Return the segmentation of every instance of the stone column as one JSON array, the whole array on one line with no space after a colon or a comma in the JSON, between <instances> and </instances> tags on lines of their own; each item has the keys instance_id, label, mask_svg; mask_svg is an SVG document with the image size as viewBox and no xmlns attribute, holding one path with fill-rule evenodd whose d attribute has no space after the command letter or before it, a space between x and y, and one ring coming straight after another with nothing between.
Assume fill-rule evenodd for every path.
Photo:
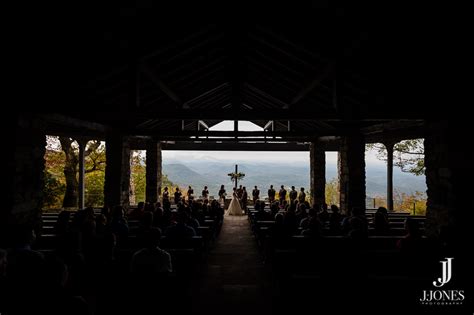
<instances>
[{"instance_id":1,"label":"stone column","mask_svg":"<svg viewBox=\"0 0 474 315\"><path fill-rule=\"evenodd\" d=\"M161 146L160 142L155 141L151 141L147 143L146 158L146 201L149 202L154 203L160 200L161 191L162 183L162 157Z\"/></svg>"},{"instance_id":2,"label":"stone column","mask_svg":"<svg viewBox=\"0 0 474 315\"><path fill-rule=\"evenodd\" d=\"M432 237L438 236L439 230L443 226L455 228L454 232L465 237L472 237L472 228L474 205L472 194L472 184L474 180L474 156L473 149L466 136L473 133L471 122L459 122L451 125L447 122L434 122L429 124L430 131L426 135L424 143L427 191L426 231L426 235ZM461 242L465 241L460 237Z\"/></svg>"},{"instance_id":3,"label":"stone column","mask_svg":"<svg viewBox=\"0 0 474 315\"><path fill-rule=\"evenodd\" d=\"M121 135L115 133L107 135L106 144L106 165L105 172L104 195L104 205L107 206L112 207L116 205L121 205L127 208L129 207L130 189L130 149L128 139Z\"/></svg>"},{"instance_id":4,"label":"stone column","mask_svg":"<svg viewBox=\"0 0 474 315\"><path fill-rule=\"evenodd\" d=\"M358 134L347 136L342 139L341 148L338 157L338 167L340 199L340 207L343 212L348 213L353 207L358 207L365 209L366 194L365 177L365 142L363 136Z\"/></svg>"},{"instance_id":5,"label":"stone column","mask_svg":"<svg viewBox=\"0 0 474 315\"><path fill-rule=\"evenodd\" d=\"M15 232L19 231L20 227L34 228L38 233L40 224L44 182L45 154L46 140L43 123L32 115L18 115L12 114L5 122L5 126L9 133L5 138L4 146L12 149L10 155L6 161L3 179L5 186L3 193L3 205L0 210L0 247L7 247L12 244L4 243L8 240L11 240Z\"/></svg>"},{"instance_id":6,"label":"stone column","mask_svg":"<svg viewBox=\"0 0 474 315\"><path fill-rule=\"evenodd\" d=\"M393 211L393 158L393 154L394 144L391 142L385 142L384 144L386 148L387 152L387 208L389 211Z\"/></svg>"},{"instance_id":7,"label":"stone column","mask_svg":"<svg viewBox=\"0 0 474 315\"><path fill-rule=\"evenodd\" d=\"M310 189L311 199L313 204L322 205L325 201L325 192L326 178L325 174L326 162L325 152L324 148L320 143L312 142L310 146Z\"/></svg>"},{"instance_id":8,"label":"stone column","mask_svg":"<svg viewBox=\"0 0 474 315\"><path fill-rule=\"evenodd\" d=\"M78 168L79 166L78 190L78 208L80 209L84 209L85 205L85 150L87 142L88 141L82 140L78 140L79 148L79 154L78 159L79 163Z\"/></svg>"}]
</instances>

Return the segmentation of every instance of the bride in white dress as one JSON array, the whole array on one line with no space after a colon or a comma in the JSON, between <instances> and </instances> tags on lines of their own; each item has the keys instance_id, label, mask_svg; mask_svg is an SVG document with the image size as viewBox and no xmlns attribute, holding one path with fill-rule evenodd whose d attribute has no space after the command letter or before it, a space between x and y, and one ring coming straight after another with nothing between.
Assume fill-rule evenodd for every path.
<instances>
[{"instance_id":1,"label":"bride in white dress","mask_svg":"<svg viewBox=\"0 0 474 315\"><path fill-rule=\"evenodd\" d=\"M235 192L234 191L232 199L229 205L227 214L230 215L238 216L242 216L243 215L243 211L240 205L239 199L238 198Z\"/></svg>"}]
</instances>

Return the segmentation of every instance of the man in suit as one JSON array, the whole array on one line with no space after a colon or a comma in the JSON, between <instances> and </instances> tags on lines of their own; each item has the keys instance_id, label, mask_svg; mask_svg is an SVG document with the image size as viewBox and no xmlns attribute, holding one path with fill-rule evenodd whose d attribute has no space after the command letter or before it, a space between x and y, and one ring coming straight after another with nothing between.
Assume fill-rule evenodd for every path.
<instances>
[{"instance_id":1,"label":"man in suit","mask_svg":"<svg viewBox=\"0 0 474 315\"><path fill-rule=\"evenodd\" d=\"M272 203L274 202L275 198L276 192L273 187L273 185L271 185L269 191L268 189L268 194L269 202Z\"/></svg>"},{"instance_id":2,"label":"man in suit","mask_svg":"<svg viewBox=\"0 0 474 315\"><path fill-rule=\"evenodd\" d=\"M254 186L254 190L252 192L253 202L255 206L256 203L259 199L259 194L260 192L258 188L256 187L258 186Z\"/></svg>"}]
</instances>

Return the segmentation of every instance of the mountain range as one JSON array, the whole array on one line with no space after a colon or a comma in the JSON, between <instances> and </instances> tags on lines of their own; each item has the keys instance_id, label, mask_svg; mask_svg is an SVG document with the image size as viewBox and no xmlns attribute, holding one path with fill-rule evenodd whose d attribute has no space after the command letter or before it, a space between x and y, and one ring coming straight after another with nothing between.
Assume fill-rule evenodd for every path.
<instances>
[{"instance_id":1,"label":"mountain range","mask_svg":"<svg viewBox=\"0 0 474 315\"><path fill-rule=\"evenodd\" d=\"M235 164L229 162L210 159L191 159L187 161L178 161L174 163L163 163L163 171L173 183L182 187L192 186L197 194L207 185L211 194L216 196L221 184L225 185L227 191L231 191L233 184L227 174L235 171ZM288 187L304 187L309 191L309 164L298 162L266 163L260 162L254 163L246 161L238 164L238 171L244 173L246 177L238 183L246 186L249 193L256 184L261 191L262 198L266 193L272 183L277 191L282 184ZM375 165L366 167L366 189L368 197L381 196L386 196L386 168L382 165ZM416 191L426 192L425 177L402 172L399 168L394 168L394 189L401 192L410 194ZM326 181L337 178L337 166L332 164L326 164Z\"/></svg>"}]
</instances>

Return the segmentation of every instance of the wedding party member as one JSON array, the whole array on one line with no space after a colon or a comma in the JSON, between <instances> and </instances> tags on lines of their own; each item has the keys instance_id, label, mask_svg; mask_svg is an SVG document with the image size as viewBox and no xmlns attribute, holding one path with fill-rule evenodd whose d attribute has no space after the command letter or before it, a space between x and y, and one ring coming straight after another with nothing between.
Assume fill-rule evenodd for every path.
<instances>
[{"instance_id":1,"label":"wedding party member","mask_svg":"<svg viewBox=\"0 0 474 315\"><path fill-rule=\"evenodd\" d=\"M246 190L246 187L243 187L243 191L241 200L242 208L246 214L247 211L248 195L248 194Z\"/></svg>"},{"instance_id":2,"label":"wedding party member","mask_svg":"<svg viewBox=\"0 0 474 315\"><path fill-rule=\"evenodd\" d=\"M228 211L228 215L240 216L243 215L243 211L241 207L239 199L237 194L237 190L234 186L233 190L233 194L232 199L229 205Z\"/></svg>"},{"instance_id":3,"label":"wedding party member","mask_svg":"<svg viewBox=\"0 0 474 315\"><path fill-rule=\"evenodd\" d=\"M254 205L255 206L259 199L259 195L260 191L257 187L258 186L253 186L255 187L252 192L253 201Z\"/></svg>"},{"instance_id":4,"label":"wedding party member","mask_svg":"<svg viewBox=\"0 0 474 315\"><path fill-rule=\"evenodd\" d=\"M274 202L276 193L275 188L274 190L273 185L271 185L269 191L268 189L268 194L269 202L272 203Z\"/></svg>"},{"instance_id":5,"label":"wedding party member","mask_svg":"<svg viewBox=\"0 0 474 315\"><path fill-rule=\"evenodd\" d=\"M179 191L179 187L176 187L176 190L174 194L174 198L175 204L178 204L181 200L181 196L182 194L180 190Z\"/></svg>"},{"instance_id":6,"label":"wedding party member","mask_svg":"<svg viewBox=\"0 0 474 315\"><path fill-rule=\"evenodd\" d=\"M226 190L224 189L224 185L221 185L221 187L218 193L219 199L220 202L223 203L225 202Z\"/></svg>"},{"instance_id":7,"label":"wedding party member","mask_svg":"<svg viewBox=\"0 0 474 315\"><path fill-rule=\"evenodd\" d=\"M208 199L209 193L207 185L206 187L205 185L203 191L202 189L202 194L201 194L203 199L206 200Z\"/></svg>"},{"instance_id":8,"label":"wedding party member","mask_svg":"<svg viewBox=\"0 0 474 315\"><path fill-rule=\"evenodd\" d=\"M188 201L190 201L194 199L194 191L191 186L188 186L187 197L188 197Z\"/></svg>"},{"instance_id":9,"label":"wedding party member","mask_svg":"<svg viewBox=\"0 0 474 315\"><path fill-rule=\"evenodd\" d=\"M170 205L169 192L168 187L165 187L162 195L162 203L164 208L169 207Z\"/></svg>"},{"instance_id":10,"label":"wedding party member","mask_svg":"<svg viewBox=\"0 0 474 315\"><path fill-rule=\"evenodd\" d=\"M301 187L300 192L298 196L298 200L300 203L304 203L306 199L306 195L304 191L304 187Z\"/></svg>"},{"instance_id":11,"label":"wedding party member","mask_svg":"<svg viewBox=\"0 0 474 315\"><path fill-rule=\"evenodd\" d=\"M279 200L280 204L284 204L282 203L286 200L286 196L287 192L285 188L284 189L284 185L281 185L281 188L279 192Z\"/></svg>"},{"instance_id":12,"label":"wedding party member","mask_svg":"<svg viewBox=\"0 0 474 315\"><path fill-rule=\"evenodd\" d=\"M240 199L242 199L243 191L242 185L241 184L237 190L236 189L237 197Z\"/></svg>"},{"instance_id":13,"label":"wedding party member","mask_svg":"<svg viewBox=\"0 0 474 315\"><path fill-rule=\"evenodd\" d=\"M296 190L294 185L293 187L292 185L291 190L289 193L290 203L294 203L294 202L297 198L297 196L298 192Z\"/></svg>"}]
</instances>

